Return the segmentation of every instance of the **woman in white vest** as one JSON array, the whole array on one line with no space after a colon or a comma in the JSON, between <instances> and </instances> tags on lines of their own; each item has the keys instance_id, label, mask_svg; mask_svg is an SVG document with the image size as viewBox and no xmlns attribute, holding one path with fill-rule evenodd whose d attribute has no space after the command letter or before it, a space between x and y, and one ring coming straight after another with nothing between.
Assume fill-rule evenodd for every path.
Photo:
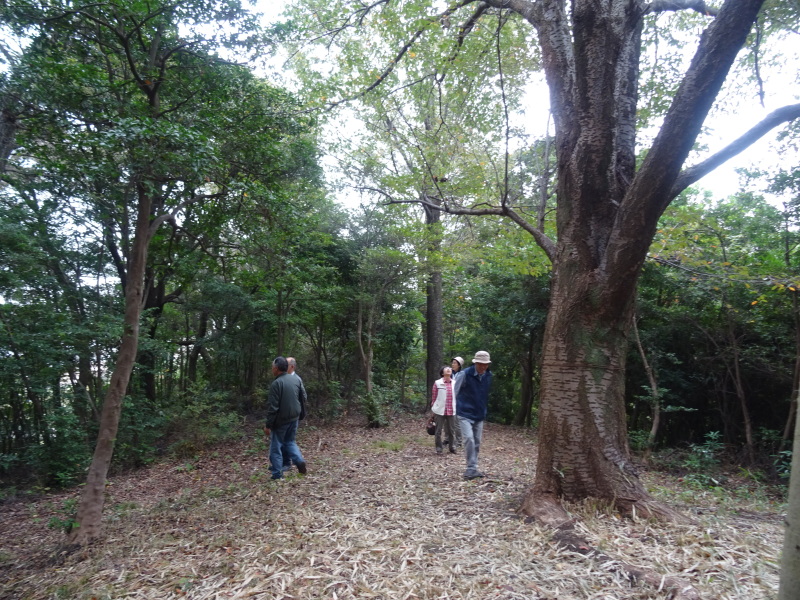
<instances>
[{"instance_id":1,"label":"woman in white vest","mask_svg":"<svg viewBox=\"0 0 800 600\"><path fill-rule=\"evenodd\" d=\"M435 439L436 454L443 454L442 429L446 440L455 440L456 432L458 425L456 421L456 401L454 383L452 379L452 368L444 365L440 370L440 378L433 383L431 407L435 417L436 426ZM457 453L451 442L448 444L450 453Z\"/></svg>"}]
</instances>

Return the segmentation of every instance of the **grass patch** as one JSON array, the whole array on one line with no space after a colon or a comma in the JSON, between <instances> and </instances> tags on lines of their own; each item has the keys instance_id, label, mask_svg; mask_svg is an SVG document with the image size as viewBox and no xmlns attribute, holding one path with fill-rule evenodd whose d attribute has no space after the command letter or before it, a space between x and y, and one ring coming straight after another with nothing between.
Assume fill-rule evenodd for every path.
<instances>
[{"instance_id":1,"label":"grass patch","mask_svg":"<svg viewBox=\"0 0 800 600\"><path fill-rule=\"evenodd\" d=\"M393 441L379 440L373 443L373 446L379 449L383 450L387 450L395 452L398 452L404 449L406 444L403 439L397 441Z\"/></svg>"}]
</instances>

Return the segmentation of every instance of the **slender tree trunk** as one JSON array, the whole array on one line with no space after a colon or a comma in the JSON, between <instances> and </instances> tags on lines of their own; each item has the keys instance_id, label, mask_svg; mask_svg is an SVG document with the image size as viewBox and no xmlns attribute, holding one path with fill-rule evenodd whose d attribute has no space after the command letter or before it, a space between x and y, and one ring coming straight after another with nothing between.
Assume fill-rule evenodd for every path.
<instances>
[{"instance_id":1,"label":"slender tree trunk","mask_svg":"<svg viewBox=\"0 0 800 600\"><path fill-rule=\"evenodd\" d=\"M520 362L521 378L520 407L518 412L513 421L515 425L522 426L530 426L531 413L533 405L533 373L535 364L534 357L534 332L530 330L528 340L528 346L525 353Z\"/></svg>"},{"instance_id":2,"label":"slender tree trunk","mask_svg":"<svg viewBox=\"0 0 800 600\"><path fill-rule=\"evenodd\" d=\"M788 444L792 432L794 428L794 422L797 417L797 409L800 392L800 308L798 300L798 291L792 291L791 293L795 331L795 348L796 356L792 384L792 388L790 405L780 450L784 449Z\"/></svg>"},{"instance_id":3,"label":"slender tree trunk","mask_svg":"<svg viewBox=\"0 0 800 600\"><path fill-rule=\"evenodd\" d=\"M789 487L789 500L786 516L784 520L786 527L781 563L780 582L778 600L797 600L800 596L800 459L800 420L796 420L795 424L793 450L793 457Z\"/></svg>"},{"instance_id":4,"label":"slender tree trunk","mask_svg":"<svg viewBox=\"0 0 800 600\"><path fill-rule=\"evenodd\" d=\"M125 310L123 336L111 380L102 409L97 443L77 513L77 528L73 529L69 537L69 542L84 545L100 537L101 533L106 477L110 466L117 434L122 404L136 359L143 294L143 284L148 245L150 237L150 213L152 200L139 183L137 221L130 259L125 294Z\"/></svg>"},{"instance_id":5,"label":"slender tree trunk","mask_svg":"<svg viewBox=\"0 0 800 600\"><path fill-rule=\"evenodd\" d=\"M247 363L245 371L246 374L243 380L242 387L242 391L243 407L246 413L250 413L256 401L256 394L258 386L262 373L264 362L264 355L263 344L265 325L264 321L259 318L255 318L253 322L252 329L250 333L249 345L250 347L247 353Z\"/></svg>"},{"instance_id":6,"label":"slender tree trunk","mask_svg":"<svg viewBox=\"0 0 800 600\"><path fill-rule=\"evenodd\" d=\"M372 336L372 308L367 309L368 314L365 318L363 302L359 300L358 308L357 329L357 338L362 367L362 372L367 395L372 392L372 363L373 359ZM364 322L366 318L366 329Z\"/></svg>"},{"instance_id":7,"label":"slender tree trunk","mask_svg":"<svg viewBox=\"0 0 800 600\"><path fill-rule=\"evenodd\" d=\"M741 374L740 361L740 351L736 340L732 331L729 331L729 338L732 345L733 352L732 363L729 372L733 381L737 397L742 415L742 419L745 432L745 438L748 465L752 465L755 461L755 454L751 420L745 392Z\"/></svg>"},{"instance_id":8,"label":"slender tree trunk","mask_svg":"<svg viewBox=\"0 0 800 600\"><path fill-rule=\"evenodd\" d=\"M283 290L278 290L276 309L277 315L277 338L276 343L277 345L276 352L278 356L283 356L285 348L286 322L286 315L287 309L285 305L286 303Z\"/></svg>"},{"instance_id":9,"label":"slender tree trunk","mask_svg":"<svg viewBox=\"0 0 800 600\"><path fill-rule=\"evenodd\" d=\"M442 287L442 271L437 267L430 273L427 286L426 323L427 356L426 369L426 390L432 389L433 383L439 378L438 369L444 364L443 347L443 310ZM441 216L441 211L425 206L426 224L431 240L428 248L429 256L433 258L432 264L437 262L436 258L440 251L441 243L436 228Z\"/></svg>"},{"instance_id":10,"label":"slender tree trunk","mask_svg":"<svg viewBox=\"0 0 800 600\"><path fill-rule=\"evenodd\" d=\"M26 396L33 410L33 422L35 434L47 445L49 445L50 437L44 426L44 416L45 414L44 405L40 396L31 384L27 368L25 362L18 349L12 331L3 317L1 321L6 330L8 338L8 342L11 348L11 353L15 360L19 368L19 374L26 392Z\"/></svg>"},{"instance_id":11,"label":"slender tree trunk","mask_svg":"<svg viewBox=\"0 0 800 600\"><path fill-rule=\"evenodd\" d=\"M426 313L427 347L426 389L432 389L433 384L439 377L439 368L444 365L443 346L443 313L442 290L442 272L432 272L427 287L427 309Z\"/></svg>"},{"instance_id":12,"label":"slender tree trunk","mask_svg":"<svg viewBox=\"0 0 800 600\"><path fill-rule=\"evenodd\" d=\"M660 425L661 409L661 400L659 387L655 372L649 362L640 338L635 314L632 323L632 328L635 342L644 366L651 392L651 427L646 444L644 455L644 461L649 463Z\"/></svg>"},{"instance_id":13,"label":"slender tree trunk","mask_svg":"<svg viewBox=\"0 0 800 600\"><path fill-rule=\"evenodd\" d=\"M0 174L5 173L8 158L16 146L17 115L8 108L4 106L0 110Z\"/></svg>"}]
</instances>

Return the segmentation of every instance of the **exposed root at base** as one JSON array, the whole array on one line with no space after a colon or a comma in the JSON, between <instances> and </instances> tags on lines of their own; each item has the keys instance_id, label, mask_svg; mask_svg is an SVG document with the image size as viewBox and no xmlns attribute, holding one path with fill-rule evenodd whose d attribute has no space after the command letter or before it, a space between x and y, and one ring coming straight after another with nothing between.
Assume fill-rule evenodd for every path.
<instances>
[{"instance_id":1,"label":"exposed root at base","mask_svg":"<svg viewBox=\"0 0 800 600\"><path fill-rule=\"evenodd\" d=\"M643 569L615 559L607 554L599 551L591 546L587 540L575 532L574 521L562 525L554 534L552 539L560 546L570 551L585 555L589 555L603 562L615 564L617 570L625 573L629 580L633 583L641 581L660 590L670 590L670 600L700 600L700 596L691 584L684 580L676 577L660 575L650 570Z\"/></svg>"},{"instance_id":2,"label":"exposed root at base","mask_svg":"<svg viewBox=\"0 0 800 600\"><path fill-rule=\"evenodd\" d=\"M519 512L529 516L533 520L551 527L555 530L552 540L561 547L579 554L593 557L607 563L615 565L616 570L624 573L632 583L643 582L660 590L668 590L670 600L701 600L701 596L690 583L680 578L658 574L652 570L644 569L616 559L592 547L588 541L576 532L575 520L571 518L561 504L550 495L537 495L535 503L529 494ZM632 511L641 516L659 517L665 520L690 521L677 512L659 503L648 504L643 502L644 510ZM677 514L680 519L669 519Z\"/></svg>"}]
</instances>

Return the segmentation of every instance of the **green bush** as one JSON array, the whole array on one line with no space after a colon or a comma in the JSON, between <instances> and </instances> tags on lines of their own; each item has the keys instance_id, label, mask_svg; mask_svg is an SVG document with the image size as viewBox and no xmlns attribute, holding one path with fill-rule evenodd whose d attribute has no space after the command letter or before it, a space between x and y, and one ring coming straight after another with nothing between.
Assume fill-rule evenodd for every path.
<instances>
[{"instance_id":1,"label":"green bush","mask_svg":"<svg viewBox=\"0 0 800 600\"><path fill-rule=\"evenodd\" d=\"M309 382L306 388L309 398L309 404L315 404L317 408L307 406L306 411L308 415L314 418L320 418L324 420L331 420L340 416L344 411L346 403L342 395L342 384L338 381L329 381L327 385L327 390L318 390L314 382Z\"/></svg>"},{"instance_id":2,"label":"green bush","mask_svg":"<svg viewBox=\"0 0 800 600\"><path fill-rule=\"evenodd\" d=\"M44 429L53 433L46 443L42 443L27 452L24 460L35 474L41 485L57 485L63 487L71 486L83 477L91 459L91 450L78 419L72 411L63 407L57 407L45 417L46 425Z\"/></svg>"},{"instance_id":3,"label":"green bush","mask_svg":"<svg viewBox=\"0 0 800 600\"><path fill-rule=\"evenodd\" d=\"M371 428L378 428L387 426L389 422L387 411L390 405L392 393L386 388L382 388L374 385L371 393L363 393L360 397L360 403L365 415L367 419L367 426Z\"/></svg>"},{"instance_id":4,"label":"green bush","mask_svg":"<svg viewBox=\"0 0 800 600\"><path fill-rule=\"evenodd\" d=\"M124 467L138 467L148 464L154 460L157 453L159 440L165 435L169 424L169 420L162 407L141 396L126 396L123 401L122 411L114 451L114 465Z\"/></svg>"},{"instance_id":5,"label":"green bush","mask_svg":"<svg viewBox=\"0 0 800 600\"><path fill-rule=\"evenodd\" d=\"M171 424L172 438L176 440L170 445L170 452L181 458L193 457L200 449L228 440L237 439L243 435L243 418L232 409L230 393L216 392L205 389L198 389L188 395L186 404L174 417Z\"/></svg>"}]
</instances>

